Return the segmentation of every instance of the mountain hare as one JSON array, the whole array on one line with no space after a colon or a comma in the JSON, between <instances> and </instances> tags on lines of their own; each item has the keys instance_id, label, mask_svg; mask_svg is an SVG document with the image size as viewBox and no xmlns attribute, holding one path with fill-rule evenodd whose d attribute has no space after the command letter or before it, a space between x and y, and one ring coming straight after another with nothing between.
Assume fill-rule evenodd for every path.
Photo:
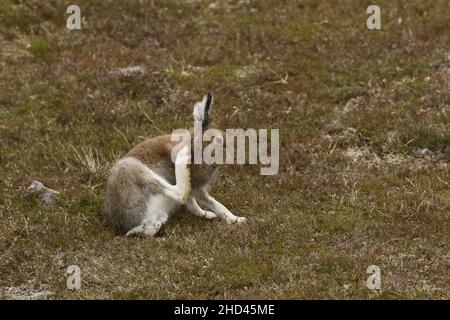
<instances>
[{"instance_id":1,"label":"mountain hare","mask_svg":"<svg viewBox=\"0 0 450 320\"><path fill-rule=\"evenodd\" d=\"M151 236L155 235L169 218L171 213L181 205L185 204L188 209L192 214L209 219L222 218L228 223L243 223L247 219L233 215L226 207L216 200L208 193L207 188L216 174L218 167L214 164L189 164L192 152L188 146L184 146L176 155L175 163L173 163L171 155L174 148L179 142L172 140L171 135L163 135L144 141L136 146L123 158L116 163L112 169L107 182L105 201L105 209L107 220L116 230L129 236L139 234ZM197 102L194 107L194 120L201 121L203 129L208 127L212 112L213 98L208 92L201 102ZM199 206L199 202L212 211L205 211Z\"/></svg>"}]
</instances>

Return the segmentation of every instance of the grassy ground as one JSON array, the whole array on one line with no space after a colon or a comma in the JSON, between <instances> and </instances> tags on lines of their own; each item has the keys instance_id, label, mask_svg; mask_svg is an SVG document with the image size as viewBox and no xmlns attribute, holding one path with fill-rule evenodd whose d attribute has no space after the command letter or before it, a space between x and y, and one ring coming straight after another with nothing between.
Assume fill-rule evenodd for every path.
<instances>
[{"instance_id":1,"label":"grassy ground","mask_svg":"<svg viewBox=\"0 0 450 320\"><path fill-rule=\"evenodd\" d=\"M65 29L67 1L34 1L1 0L0 13L0 297L83 298L400 298L450 298L450 122L450 10L447 0L425 1L376 1L382 11L382 30L366 29L366 8L372 1L205 1L79 1L83 20L80 32ZM202 220L182 210L166 225L160 237L148 239L118 237L105 226L102 211L105 179L114 160L144 138L191 125L191 107L207 89L216 95L216 120L224 128L280 128L280 172L274 176L260 176L258 166L225 166L212 193L238 215L248 217L249 224L230 228L223 222ZM44 205L39 197L26 189L34 179L62 193L55 205ZM66 271L69 264L81 267L82 287L79 291L66 290ZM366 288L367 266L379 265L382 276L382 289L376 293ZM138 65L140 69L127 77L119 69Z\"/></svg>"}]
</instances>

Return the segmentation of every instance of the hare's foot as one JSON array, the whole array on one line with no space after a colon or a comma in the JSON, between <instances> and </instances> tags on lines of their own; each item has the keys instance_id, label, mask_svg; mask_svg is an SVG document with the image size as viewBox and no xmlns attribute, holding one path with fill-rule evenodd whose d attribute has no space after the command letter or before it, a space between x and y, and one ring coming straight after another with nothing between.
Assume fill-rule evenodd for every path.
<instances>
[{"instance_id":1,"label":"hare's foot","mask_svg":"<svg viewBox=\"0 0 450 320\"><path fill-rule=\"evenodd\" d=\"M144 221L141 224L133 228L126 233L126 236L139 236L137 235L146 236L152 236L156 235L161 228L162 224L160 222L156 222Z\"/></svg>"}]
</instances>

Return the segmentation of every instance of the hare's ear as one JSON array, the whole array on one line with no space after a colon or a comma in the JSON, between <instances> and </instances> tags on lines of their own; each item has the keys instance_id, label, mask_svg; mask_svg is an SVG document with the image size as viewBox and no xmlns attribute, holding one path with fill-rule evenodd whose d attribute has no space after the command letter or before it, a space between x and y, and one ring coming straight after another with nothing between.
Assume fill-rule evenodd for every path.
<instances>
[{"instance_id":1,"label":"hare's ear","mask_svg":"<svg viewBox=\"0 0 450 320\"><path fill-rule=\"evenodd\" d=\"M207 128L212 115L213 105L213 97L210 93L206 93L204 96L202 101L197 102L194 106L193 117L194 115L194 120L197 121L201 122L204 129Z\"/></svg>"}]
</instances>

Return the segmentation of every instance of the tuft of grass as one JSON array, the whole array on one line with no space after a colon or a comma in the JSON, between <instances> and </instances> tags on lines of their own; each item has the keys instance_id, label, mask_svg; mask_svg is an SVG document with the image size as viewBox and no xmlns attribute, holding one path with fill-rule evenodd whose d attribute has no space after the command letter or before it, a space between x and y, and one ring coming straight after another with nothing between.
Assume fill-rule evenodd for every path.
<instances>
[{"instance_id":1,"label":"tuft of grass","mask_svg":"<svg viewBox=\"0 0 450 320\"><path fill-rule=\"evenodd\" d=\"M98 151L95 147L89 146L82 146L77 149L72 144L68 144L68 149L66 154L67 156L66 160L67 168L79 173L84 179L89 180L97 180L106 178L108 173L109 164L103 155L100 155Z\"/></svg>"},{"instance_id":2,"label":"tuft of grass","mask_svg":"<svg viewBox=\"0 0 450 320\"><path fill-rule=\"evenodd\" d=\"M33 37L30 41L28 48L29 52L33 54L35 57L40 58L45 58L49 56L50 49L48 44L46 40L42 37Z\"/></svg>"}]
</instances>

